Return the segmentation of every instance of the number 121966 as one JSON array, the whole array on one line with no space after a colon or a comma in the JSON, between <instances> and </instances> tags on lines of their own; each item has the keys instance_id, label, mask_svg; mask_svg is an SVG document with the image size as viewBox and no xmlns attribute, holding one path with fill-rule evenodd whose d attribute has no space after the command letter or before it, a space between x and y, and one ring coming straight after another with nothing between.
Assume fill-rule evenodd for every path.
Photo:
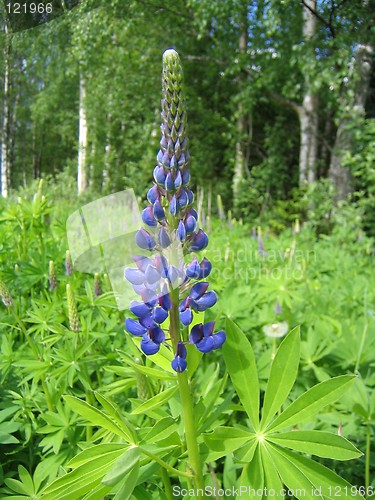
<instances>
[{"instance_id":1,"label":"number 121966","mask_svg":"<svg viewBox=\"0 0 375 500\"><path fill-rule=\"evenodd\" d=\"M16 3L7 3L6 6L9 14L25 14L29 13L33 14L37 13L42 14L44 13L51 14L53 10L52 3L36 3L30 2L20 3L14 2Z\"/></svg>"}]
</instances>

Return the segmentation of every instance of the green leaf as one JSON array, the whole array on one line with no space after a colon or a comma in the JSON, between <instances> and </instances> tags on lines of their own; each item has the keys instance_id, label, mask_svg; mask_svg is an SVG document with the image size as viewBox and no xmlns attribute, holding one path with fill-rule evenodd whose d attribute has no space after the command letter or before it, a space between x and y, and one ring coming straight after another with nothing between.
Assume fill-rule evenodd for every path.
<instances>
[{"instance_id":1,"label":"green leaf","mask_svg":"<svg viewBox=\"0 0 375 500\"><path fill-rule=\"evenodd\" d=\"M251 462L245 465L239 479L239 487L249 487L259 491L263 490L264 486L264 471L259 447L258 447ZM263 494L262 496L258 496L260 499L263 498Z\"/></svg>"},{"instance_id":2,"label":"green leaf","mask_svg":"<svg viewBox=\"0 0 375 500\"><path fill-rule=\"evenodd\" d=\"M300 356L300 341L299 326L287 335L279 347L272 363L271 371L265 394L264 402L262 412L261 429L264 429L284 402L293 386L297 375Z\"/></svg>"},{"instance_id":3,"label":"green leaf","mask_svg":"<svg viewBox=\"0 0 375 500\"><path fill-rule=\"evenodd\" d=\"M304 457L285 449L280 448L278 445L269 444L269 450L272 457L275 461L279 461L280 468L279 472L282 477L281 469L292 469L297 470L312 484L315 491L313 498L321 498L325 500L330 499L336 499L339 495L343 498L352 498L361 499L364 497L359 494L356 487L352 487L347 481L323 465L308 458ZM290 486L285 480L285 483L289 488ZM301 499L305 498L301 495Z\"/></svg>"},{"instance_id":4,"label":"green leaf","mask_svg":"<svg viewBox=\"0 0 375 500\"><path fill-rule=\"evenodd\" d=\"M271 458L267 448L264 446L260 448L261 452L262 462L264 471L265 479L265 484L267 491L274 490L276 499L282 496L278 493L282 491L283 485L279 474L276 467Z\"/></svg>"},{"instance_id":5,"label":"green leaf","mask_svg":"<svg viewBox=\"0 0 375 500\"><path fill-rule=\"evenodd\" d=\"M140 457L140 449L136 447L132 447L124 453L115 463L111 469L102 480L102 483L108 486L113 486L119 482L129 471L138 464Z\"/></svg>"},{"instance_id":6,"label":"green leaf","mask_svg":"<svg viewBox=\"0 0 375 500\"><path fill-rule=\"evenodd\" d=\"M342 375L323 382L313 387L299 397L292 403L269 425L268 430L273 432L280 429L298 424L314 415L325 406L332 403L338 399L341 395L345 393L356 378L354 375Z\"/></svg>"},{"instance_id":7,"label":"green leaf","mask_svg":"<svg viewBox=\"0 0 375 500\"><path fill-rule=\"evenodd\" d=\"M215 429L213 433L204 436L204 440L210 451L207 461L213 461L241 447L246 443L254 439L254 434L248 431L236 428L222 426Z\"/></svg>"},{"instance_id":8,"label":"green leaf","mask_svg":"<svg viewBox=\"0 0 375 500\"><path fill-rule=\"evenodd\" d=\"M133 415L145 413L151 410L158 408L168 401L168 400L174 396L178 389L177 384L176 386L169 388L153 397L147 401L143 403L132 411Z\"/></svg>"},{"instance_id":9,"label":"green leaf","mask_svg":"<svg viewBox=\"0 0 375 500\"><path fill-rule=\"evenodd\" d=\"M223 352L225 363L233 384L244 408L249 417L254 430L258 430L259 426L259 410L260 398L258 377L257 373L254 353L250 343L239 327L231 320L227 317L226 324L226 329L227 339L223 346Z\"/></svg>"},{"instance_id":10,"label":"green leaf","mask_svg":"<svg viewBox=\"0 0 375 500\"><path fill-rule=\"evenodd\" d=\"M119 451L120 454L125 452L125 450L129 449L129 446L125 444L115 443L102 443L97 445L92 446L82 451L72 459L69 462L67 466L70 468L76 468L81 465L97 458L104 455Z\"/></svg>"},{"instance_id":11,"label":"green leaf","mask_svg":"<svg viewBox=\"0 0 375 500\"><path fill-rule=\"evenodd\" d=\"M287 488L293 491L293 496L299 499L304 499L313 500L317 498L324 498L320 495L315 496L313 493L314 487L312 482L307 478L295 464L290 461L284 451L287 451L269 443L263 443L269 453L270 457L276 468L280 477Z\"/></svg>"},{"instance_id":12,"label":"green leaf","mask_svg":"<svg viewBox=\"0 0 375 500\"><path fill-rule=\"evenodd\" d=\"M101 411L85 402L73 396L64 396L64 398L67 403L72 409L92 423L96 426L101 426L119 436L134 445L132 436L127 434L126 429L121 428L112 420L105 414Z\"/></svg>"},{"instance_id":13,"label":"green leaf","mask_svg":"<svg viewBox=\"0 0 375 500\"><path fill-rule=\"evenodd\" d=\"M357 448L344 438L337 435L322 431L310 430L312 431L295 431L282 433L276 436L268 435L266 440L285 447L317 456L339 460L348 460L358 458L363 455Z\"/></svg>"},{"instance_id":14,"label":"green leaf","mask_svg":"<svg viewBox=\"0 0 375 500\"><path fill-rule=\"evenodd\" d=\"M137 483L139 472L140 467L138 461L125 479L124 479L123 484L119 489L114 498L114 500L127 500L130 498Z\"/></svg>"},{"instance_id":15,"label":"green leaf","mask_svg":"<svg viewBox=\"0 0 375 500\"><path fill-rule=\"evenodd\" d=\"M243 446L235 451L234 454L235 459L239 462L243 462L247 463L252 461L255 451L259 441L258 440L254 438L254 439L249 441Z\"/></svg>"},{"instance_id":16,"label":"green leaf","mask_svg":"<svg viewBox=\"0 0 375 500\"><path fill-rule=\"evenodd\" d=\"M150 443L155 443L169 437L177 431L178 427L174 419L170 417L166 417L156 422L144 438L142 442L145 443L152 442Z\"/></svg>"},{"instance_id":17,"label":"green leaf","mask_svg":"<svg viewBox=\"0 0 375 500\"><path fill-rule=\"evenodd\" d=\"M121 415L119 408L112 401L105 397L101 394L97 392L94 392L95 396L98 401L119 426L130 438L131 435L132 442L136 443L137 441L136 435L132 428L131 428L129 423L125 421L125 420Z\"/></svg>"},{"instance_id":18,"label":"green leaf","mask_svg":"<svg viewBox=\"0 0 375 500\"><path fill-rule=\"evenodd\" d=\"M18 469L18 473L21 480L24 485L27 489L30 496L32 496L35 494L35 490L33 480L31 476L24 466L20 465L19 465Z\"/></svg>"},{"instance_id":19,"label":"green leaf","mask_svg":"<svg viewBox=\"0 0 375 500\"><path fill-rule=\"evenodd\" d=\"M94 459L81 465L72 471L56 480L45 489L41 497L44 500L73 500L77 500L97 486L119 457L123 453L123 449L114 451L98 456Z\"/></svg>"}]
</instances>

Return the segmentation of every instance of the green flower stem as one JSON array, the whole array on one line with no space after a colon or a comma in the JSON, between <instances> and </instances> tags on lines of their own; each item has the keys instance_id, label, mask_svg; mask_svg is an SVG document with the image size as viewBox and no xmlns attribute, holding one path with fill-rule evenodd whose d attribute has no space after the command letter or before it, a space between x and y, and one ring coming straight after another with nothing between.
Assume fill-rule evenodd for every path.
<instances>
[{"instance_id":1,"label":"green flower stem","mask_svg":"<svg viewBox=\"0 0 375 500\"><path fill-rule=\"evenodd\" d=\"M177 373L177 377L179 388L186 442L189 464L193 472L193 477L194 485L196 490L201 489L203 494L204 483L202 473L202 466L199 454L193 407L193 402L186 371L182 373ZM170 292L172 307L170 313L170 333L174 350L176 351L178 341L180 340L179 305L179 290L175 289Z\"/></svg>"},{"instance_id":2,"label":"green flower stem","mask_svg":"<svg viewBox=\"0 0 375 500\"><path fill-rule=\"evenodd\" d=\"M366 441L365 472L365 487L366 493L367 495L370 490L370 476L371 456L371 436L372 432L371 429L371 425L369 422L367 425Z\"/></svg>"},{"instance_id":3,"label":"green flower stem","mask_svg":"<svg viewBox=\"0 0 375 500\"><path fill-rule=\"evenodd\" d=\"M167 500L173 500L174 497L169 476L164 468L162 468L161 473L163 481L164 486L164 490Z\"/></svg>"}]
</instances>

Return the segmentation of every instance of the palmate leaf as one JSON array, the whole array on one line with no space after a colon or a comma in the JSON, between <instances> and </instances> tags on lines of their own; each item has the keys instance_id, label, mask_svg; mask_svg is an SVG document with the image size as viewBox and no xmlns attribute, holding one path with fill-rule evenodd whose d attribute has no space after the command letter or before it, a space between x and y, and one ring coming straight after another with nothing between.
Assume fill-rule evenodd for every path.
<instances>
[{"instance_id":1,"label":"palmate leaf","mask_svg":"<svg viewBox=\"0 0 375 500\"><path fill-rule=\"evenodd\" d=\"M294 491L294 496L299 499L308 498L314 499L319 498L326 500L337 498L337 492L344 498L355 498L360 499L364 497L358 493L357 490L341 477L323 465L305 457L298 455L275 444L267 443L265 445L268 451L272 461L275 465L282 480L287 487Z\"/></svg>"},{"instance_id":2,"label":"palmate leaf","mask_svg":"<svg viewBox=\"0 0 375 500\"><path fill-rule=\"evenodd\" d=\"M300 345L299 326L287 335L279 347L272 364L270 375L266 390L262 412L261 429L264 429L284 402L293 386L297 375L300 356Z\"/></svg>"},{"instance_id":3,"label":"palmate leaf","mask_svg":"<svg viewBox=\"0 0 375 500\"><path fill-rule=\"evenodd\" d=\"M254 430L258 430L259 426L259 410L260 398L258 377L253 349L250 343L240 328L231 320L227 317L226 324L226 329L227 339L223 346L223 353L226 366L233 384L244 408L249 418Z\"/></svg>"},{"instance_id":4,"label":"palmate leaf","mask_svg":"<svg viewBox=\"0 0 375 500\"><path fill-rule=\"evenodd\" d=\"M293 491L296 498L314 498L328 499L334 496L335 488L341 488L345 497L345 488L350 491L351 485L322 465L295 452L302 452L325 458L340 460L354 459L361 456L361 452L344 438L326 432L316 431L305 431L279 432L312 417L325 406L334 402L346 392L357 377L350 375L339 376L316 385L300 396L283 411L275 417L291 391L297 375L300 356L300 344L299 329L295 329L284 339L277 352L271 367L270 375L265 394L260 428L258 423L259 407L259 392L258 379L253 352L249 342L239 328L228 318L227 323L227 342L224 349L224 356L229 374L243 406L249 417L253 431L246 435L246 429L236 429L237 433L233 433L233 429L219 427L212 433L204 436L204 440L209 449L208 455L212 461L232 451L235 461L245 463L238 486L249 486L260 491L264 486L275 491L275 498L286 497L280 493L284 485ZM355 492L354 498L363 498ZM260 496L266 497L264 491Z\"/></svg>"},{"instance_id":5,"label":"palmate leaf","mask_svg":"<svg viewBox=\"0 0 375 500\"><path fill-rule=\"evenodd\" d=\"M310 418L320 411L323 407L334 402L347 391L356 378L354 375L342 375L323 382L313 387L299 397L292 403L268 426L267 431L275 431L298 424L307 419Z\"/></svg>"},{"instance_id":6,"label":"palmate leaf","mask_svg":"<svg viewBox=\"0 0 375 500\"><path fill-rule=\"evenodd\" d=\"M267 436L267 441L295 450L325 458L330 458L338 460L348 460L358 458L363 455L356 447L343 437L331 433L320 431L308 430L310 431L294 431L276 434L274 438L272 434Z\"/></svg>"}]
</instances>

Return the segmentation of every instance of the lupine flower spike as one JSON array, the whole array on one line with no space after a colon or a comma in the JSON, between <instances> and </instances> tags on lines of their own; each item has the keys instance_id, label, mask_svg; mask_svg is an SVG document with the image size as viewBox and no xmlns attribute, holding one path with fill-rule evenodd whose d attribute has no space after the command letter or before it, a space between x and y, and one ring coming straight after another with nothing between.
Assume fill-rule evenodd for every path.
<instances>
[{"instance_id":1,"label":"lupine flower spike","mask_svg":"<svg viewBox=\"0 0 375 500\"><path fill-rule=\"evenodd\" d=\"M13 305L13 301L9 291L4 282L0 279L0 296L3 303L6 307L10 307Z\"/></svg>"},{"instance_id":2,"label":"lupine flower spike","mask_svg":"<svg viewBox=\"0 0 375 500\"><path fill-rule=\"evenodd\" d=\"M66 251L65 266L65 274L68 275L72 275L73 273L73 268L71 256L69 250Z\"/></svg>"},{"instance_id":3,"label":"lupine flower spike","mask_svg":"<svg viewBox=\"0 0 375 500\"><path fill-rule=\"evenodd\" d=\"M94 280L94 296L97 297L103 294L102 293L101 281L100 277L98 273L95 273Z\"/></svg>"},{"instance_id":4,"label":"lupine flower spike","mask_svg":"<svg viewBox=\"0 0 375 500\"><path fill-rule=\"evenodd\" d=\"M68 310L69 322L70 330L75 332L79 332L80 330L80 323L78 315L77 307L75 301L74 294L70 284L66 285L67 298Z\"/></svg>"},{"instance_id":5,"label":"lupine flower spike","mask_svg":"<svg viewBox=\"0 0 375 500\"><path fill-rule=\"evenodd\" d=\"M157 155L157 164L154 169L154 183L147 193L148 206L142 211L142 219L146 227L140 229L136 234L135 240L139 248L150 253L133 257L136 267L125 269L125 276L141 300L130 303L130 310L136 318L127 318L125 322L126 329L133 335L141 337L140 347L145 354L150 355L157 353L163 343L173 349L175 356L171 364L175 372L183 372L188 365L186 344L190 342L201 352L206 353L218 348L225 342L226 337L223 331L214 334L214 322L196 325L190 329L194 313L205 311L216 303L217 297L214 291L208 290L210 284L205 280L211 271L212 265L206 258L199 260L196 255L186 264L183 258L193 252L197 253L208 246L208 238L205 232L198 227L198 215L193 206L194 196L190 188L190 174L189 170L190 158L186 133L187 122L182 87L183 75L179 56L175 50L167 50L163 56L161 131L160 149ZM170 325L168 335L164 332L162 325L170 315Z\"/></svg>"},{"instance_id":6,"label":"lupine flower spike","mask_svg":"<svg viewBox=\"0 0 375 500\"><path fill-rule=\"evenodd\" d=\"M53 260L50 260L49 265L49 287L51 291L55 290L56 289L58 284L57 281L55 269Z\"/></svg>"}]
</instances>

